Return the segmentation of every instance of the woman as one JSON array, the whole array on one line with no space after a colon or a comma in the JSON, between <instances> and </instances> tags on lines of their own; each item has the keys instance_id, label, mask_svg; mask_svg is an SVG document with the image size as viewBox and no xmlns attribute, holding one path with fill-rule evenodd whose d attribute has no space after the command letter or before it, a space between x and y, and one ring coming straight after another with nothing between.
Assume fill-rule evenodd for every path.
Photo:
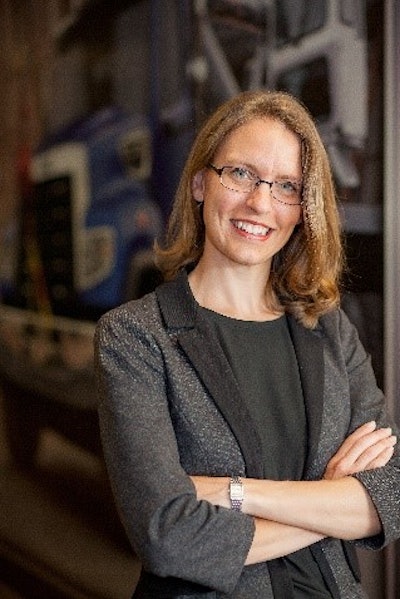
<instances>
[{"instance_id":1,"label":"woman","mask_svg":"<svg viewBox=\"0 0 400 599\"><path fill-rule=\"evenodd\" d=\"M96 334L96 357L100 398L99 413L105 457L121 517L143 569L134 598L232 598L237 599L342 598L349 599L363 597L354 556L354 541L364 547L379 548L399 535L399 456L381 391L377 388L369 360L345 314L338 308L338 284L342 262L339 222L329 164L321 140L307 111L288 94L261 91L244 93L221 106L201 129L186 163L171 216L166 246L158 251L159 265L168 281L143 298L113 310L101 319Z\"/></svg>"}]
</instances>

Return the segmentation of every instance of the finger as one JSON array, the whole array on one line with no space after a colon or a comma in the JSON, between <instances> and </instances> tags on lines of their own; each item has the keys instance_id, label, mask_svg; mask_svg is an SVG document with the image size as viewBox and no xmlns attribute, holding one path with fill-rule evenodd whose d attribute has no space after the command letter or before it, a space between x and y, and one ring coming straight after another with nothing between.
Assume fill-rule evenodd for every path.
<instances>
[{"instance_id":1,"label":"finger","mask_svg":"<svg viewBox=\"0 0 400 599\"><path fill-rule=\"evenodd\" d=\"M364 451L354 463L355 471L359 471L372 468L377 466L371 466L371 464L374 464L376 460L379 460L379 458L383 452L390 451L393 453L394 447L397 441L396 436L392 435L390 437L383 439L375 444Z\"/></svg>"},{"instance_id":2,"label":"finger","mask_svg":"<svg viewBox=\"0 0 400 599\"><path fill-rule=\"evenodd\" d=\"M359 439L372 432L376 429L376 421L369 421L359 427L348 436L341 445L335 455L335 457L341 458L341 457L345 456L352 447Z\"/></svg>"},{"instance_id":3,"label":"finger","mask_svg":"<svg viewBox=\"0 0 400 599\"><path fill-rule=\"evenodd\" d=\"M383 451L382 453L365 468L365 470L369 470L384 467L389 461L393 455L394 451L394 446L392 446Z\"/></svg>"},{"instance_id":4,"label":"finger","mask_svg":"<svg viewBox=\"0 0 400 599\"><path fill-rule=\"evenodd\" d=\"M339 458L339 460L345 460L347 464L357 461L363 453L381 441L389 438L392 434L392 429L389 427L385 428L381 428L365 434L363 436L359 437L343 452L335 454L334 458Z\"/></svg>"},{"instance_id":5,"label":"finger","mask_svg":"<svg viewBox=\"0 0 400 599\"><path fill-rule=\"evenodd\" d=\"M359 439L355 445L342 458L335 454L326 467L325 478L336 478L352 474L364 470L384 451L391 448L396 444L397 440L396 436L390 435L391 429L380 429Z\"/></svg>"},{"instance_id":6,"label":"finger","mask_svg":"<svg viewBox=\"0 0 400 599\"><path fill-rule=\"evenodd\" d=\"M367 448L358 458L359 459L353 461L341 460L341 462L334 467L334 477L349 475L366 470L381 467L386 464L385 460L386 453L387 451L391 458L396 440L396 436L392 436L386 439L383 439L372 446Z\"/></svg>"},{"instance_id":7,"label":"finger","mask_svg":"<svg viewBox=\"0 0 400 599\"><path fill-rule=\"evenodd\" d=\"M373 453L375 450L375 446L392 445L395 441L392 437L392 429L389 427L378 429L365 435L356 442L346 456L355 461L365 453L366 454Z\"/></svg>"}]
</instances>

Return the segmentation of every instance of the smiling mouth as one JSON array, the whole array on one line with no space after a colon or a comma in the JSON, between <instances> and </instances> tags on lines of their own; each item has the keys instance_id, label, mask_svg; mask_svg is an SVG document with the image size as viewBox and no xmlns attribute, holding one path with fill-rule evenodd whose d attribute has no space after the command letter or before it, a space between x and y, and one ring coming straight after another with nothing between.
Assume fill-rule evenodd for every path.
<instances>
[{"instance_id":1,"label":"smiling mouth","mask_svg":"<svg viewBox=\"0 0 400 599\"><path fill-rule=\"evenodd\" d=\"M246 233L257 236L265 236L272 230L265 226L258 224L254 224L244 221L239 221L233 220L232 222L235 227L240 230Z\"/></svg>"}]
</instances>

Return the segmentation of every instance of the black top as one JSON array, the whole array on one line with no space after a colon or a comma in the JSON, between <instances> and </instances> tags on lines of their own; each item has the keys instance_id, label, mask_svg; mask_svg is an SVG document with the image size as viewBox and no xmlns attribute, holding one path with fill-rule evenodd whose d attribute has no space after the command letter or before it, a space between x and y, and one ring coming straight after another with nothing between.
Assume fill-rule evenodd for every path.
<instances>
[{"instance_id":1,"label":"black top","mask_svg":"<svg viewBox=\"0 0 400 599\"><path fill-rule=\"evenodd\" d=\"M302 390L296 357L285 316L271 321L243 321L227 317L203 308L204 313L214 325L218 338L230 364L259 434L263 452L263 470L265 479L284 480L301 480L305 464L307 445L307 424ZM295 599L326 599L331 597L318 566L309 549L306 548L286 556L285 561L294 589Z\"/></svg>"}]
</instances>

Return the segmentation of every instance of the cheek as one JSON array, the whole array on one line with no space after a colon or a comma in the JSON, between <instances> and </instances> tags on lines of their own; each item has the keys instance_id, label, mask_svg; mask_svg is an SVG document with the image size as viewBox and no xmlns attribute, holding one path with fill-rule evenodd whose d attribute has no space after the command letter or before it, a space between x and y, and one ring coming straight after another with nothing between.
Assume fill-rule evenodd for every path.
<instances>
[{"instance_id":1,"label":"cheek","mask_svg":"<svg viewBox=\"0 0 400 599\"><path fill-rule=\"evenodd\" d=\"M203 207L203 220L205 227L206 235L210 233L214 230L219 227L219 222L221 219L219 212L219 208L212 200L211 202L209 197L208 200L204 202Z\"/></svg>"},{"instance_id":2,"label":"cheek","mask_svg":"<svg viewBox=\"0 0 400 599\"><path fill-rule=\"evenodd\" d=\"M205 195L204 201L203 216L206 224L208 219L212 220L219 219L229 216L237 203L227 194L220 195L217 190L211 191Z\"/></svg>"},{"instance_id":3,"label":"cheek","mask_svg":"<svg viewBox=\"0 0 400 599\"><path fill-rule=\"evenodd\" d=\"M293 228L302 223L302 213L301 209L296 209L289 213L281 211L280 213L279 222L282 227L287 228Z\"/></svg>"}]
</instances>

